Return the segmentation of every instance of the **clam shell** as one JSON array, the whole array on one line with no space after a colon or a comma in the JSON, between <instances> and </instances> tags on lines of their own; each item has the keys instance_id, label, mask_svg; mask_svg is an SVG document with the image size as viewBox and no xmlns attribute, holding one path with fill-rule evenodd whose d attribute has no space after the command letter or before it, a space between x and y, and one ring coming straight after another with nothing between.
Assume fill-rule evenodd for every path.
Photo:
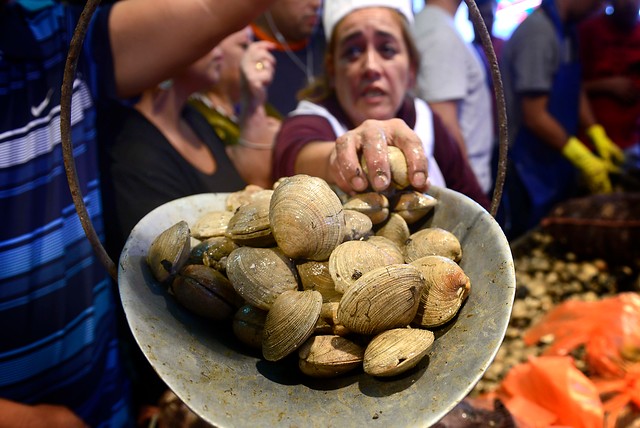
<instances>
[{"instance_id":1,"label":"clam shell","mask_svg":"<svg viewBox=\"0 0 640 428\"><path fill-rule=\"evenodd\" d=\"M269 209L270 199L257 199L249 202L239 207L230 219L227 228L227 234L238 246L268 247L276 245L272 234L269 221Z\"/></svg>"},{"instance_id":2,"label":"clam shell","mask_svg":"<svg viewBox=\"0 0 640 428\"><path fill-rule=\"evenodd\" d=\"M235 336L243 343L253 348L261 349L264 326L268 312L251 305L244 305L238 309L234 315L232 325L232 330Z\"/></svg>"},{"instance_id":3,"label":"clam shell","mask_svg":"<svg viewBox=\"0 0 640 428\"><path fill-rule=\"evenodd\" d=\"M404 191L396 194L393 199L391 210L401 216L409 225L414 223L421 219L431 212L437 204L437 200L431 196L421 192L415 191Z\"/></svg>"},{"instance_id":4,"label":"clam shell","mask_svg":"<svg viewBox=\"0 0 640 428\"><path fill-rule=\"evenodd\" d=\"M202 240L215 236L224 236L227 230L227 225L233 214L232 212L221 210L215 210L206 213L197 219L191 227L191 233L194 238Z\"/></svg>"},{"instance_id":5,"label":"clam shell","mask_svg":"<svg viewBox=\"0 0 640 428\"><path fill-rule=\"evenodd\" d=\"M329 271L329 261L321 262L310 260L296 263L296 267L303 290L314 290L320 292L323 298L323 302L338 302L342 296L335 288L334 282Z\"/></svg>"},{"instance_id":6,"label":"clam shell","mask_svg":"<svg viewBox=\"0 0 640 428\"><path fill-rule=\"evenodd\" d=\"M427 256L410 263L420 270L424 277L426 286L421 296L416 316L412 322L420 326L429 328L439 326L449 321L456 315L462 304L469 294L471 289L471 284L470 280L461 267L455 262L448 258L440 256Z\"/></svg>"},{"instance_id":7,"label":"clam shell","mask_svg":"<svg viewBox=\"0 0 640 428\"><path fill-rule=\"evenodd\" d=\"M308 291L286 291L279 295L273 304L266 317L263 334L262 349L264 358L269 361L278 361L296 350L310 337L312 333L320 314L322 303L322 297L319 292L307 290Z\"/></svg>"},{"instance_id":8,"label":"clam shell","mask_svg":"<svg viewBox=\"0 0 640 428\"><path fill-rule=\"evenodd\" d=\"M376 334L388 329L407 326L415 316L424 286L424 279L416 267L406 264L396 264L377 268L366 273L353 284L345 293L339 303L337 318L339 322L351 331L362 334Z\"/></svg>"},{"instance_id":9,"label":"clam shell","mask_svg":"<svg viewBox=\"0 0 640 428\"><path fill-rule=\"evenodd\" d=\"M377 224L386 220L389 214L389 202L386 196L380 193L374 192L366 192L357 194L349 198L344 204L345 209L357 211L367 215L371 220L373 224Z\"/></svg>"},{"instance_id":10,"label":"clam shell","mask_svg":"<svg viewBox=\"0 0 640 428\"><path fill-rule=\"evenodd\" d=\"M433 333L427 330L422 329L400 328L385 331L374 337L365 349L363 364L364 372L370 375L379 377L394 376L404 372L416 366L427 353L433 344L435 338Z\"/></svg>"},{"instance_id":11,"label":"clam shell","mask_svg":"<svg viewBox=\"0 0 640 428\"><path fill-rule=\"evenodd\" d=\"M259 186L250 184L245 187L245 189L231 193L226 197L225 206L226 210L234 213L239 207L252 201L264 198L269 199L273 191L270 189L265 189Z\"/></svg>"},{"instance_id":12,"label":"clam shell","mask_svg":"<svg viewBox=\"0 0 640 428\"><path fill-rule=\"evenodd\" d=\"M283 179L275 189L271 199L269 215L272 232L277 244L287 256L296 259L308 259L320 261L327 260L333 249L343 241L345 224L342 202L325 181L319 178L301 174Z\"/></svg>"},{"instance_id":13,"label":"clam shell","mask_svg":"<svg viewBox=\"0 0 640 428\"><path fill-rule=\"evenodd\" d=\"M388 238L383 236L374 235L367 238L366 242L368 242L374 245L387 254L390 260L389 264L400 264L404 263L404 255L401 248L394 242Z\"/></svg>"},{"instance_id":14,"label":"clam shell","mask_svg":"<svg viewBox=\"0 0 640 428\"><path fill-rule=\"evenodd\" d=\"M372 229L373 225L371 219L365 214L354 210L344 209L345 223L345 235L343 241L361 240L373 234Z\"/></svg>"},{"instance_id":15,"label":"clam shell","mask_svg":"<svg viewBox=\"0 0 640 428\"><path fill-rule=\"evenodd\" d=\"M238 247L231 239L225 236L214 236L199 243L191 249L189 260L189 264L203 264L210 267L214 267L216 270L223 271L219 267L220 260L227 257L234 249Z\"/></svg>"},{"instance_id":16,"label":"clam shell","mask_svg":"<svg viewBox=\"0 0 640 428\"><path fill-rule=\"evenodd\" d=\"M337 246L330 256L329 261L329 271L335 285L336 292L343 293L347 290L365 273L377 268L389 265L389 258L387 254L374 245L366 241L348 241Z\"/></svg>"},{"instance_id":17,"label":"clam shell","mask_svg":"<svg viewBox=\"0 0 640 428\"><path fill-rule=\"evenodd\" d=\"M382 236L387 238L394 242L399 248L404 248L405 245L411 234L410 230L406 221L402 216L397 213L391 213L386 221L377 226L375 233L376 236Z\"/></svg>"},{"instance_id":18,"label":"clam shell","mask_svg":"<svg viewBox=\"0 0 640 428\"><path fill-rule=\"evenodd\" d=\"M230 318L234 313L245 301L237 294L230 282L224 275L212 268L202 265L186 265L179 273L174 280L171 287L176 300L191 312L210 319L221 320Z\"/></svg>"},{"instance_id":19,"label":"clam shell","mask_svg":"<svg viewBox=\"0 0 640 428\"><path fill-rule=\"evenodd\" d=\"M163 283L170 281L175 274L185 265L189 257L191 249L191 240L189 226L185 221L180 221L162 232L151 243L146 259L148 265L154 277L158 282Z\"/></svg>"},{"instance_id":20,"label":"clam shell","mask_svg":"<svg viewBox=\"0 0 640 428\"><path fill-rule=\"evenodd\" d=\"M362 363L364 355L364 349L360 346L350 340L340 336L334 335L320 335L311 337L298 349L299 363L299 367L302 372L309 376L323 378L335 377L360 367Z\"/></svg>"},{"instance_id":21,"label":"clam shell","mask_svg":"<svg viewBox=\"0 0 640 428\"><path fill-rule=\"evenodd\" d=\"M391 183L394 189L404 189L410 185L408 174L408 167L405 156L401 149L395 146L387 146L387 153L391 175ZM364 173L368 176L368 166L363 155L360 162Z\"/></svg>"},{"instance_id":22,"label":"clam shell","mask_svg":"<svg viewBox=\"0 0 640 428\"><path fill-rule=\"evenodd\" d=\"M294 263L283 254L278 248L271 248L239 247L230 254L227 260L227 275L235 290L249 303L259 308L268 310L281 292L289 290L296 290L299 285Z\"/></svg>"},{"instance_id":23,"label":"clam shell","mask_svg":"<svg viewBox=\"0 0 640 428\"><path fill-rule=\"evenodd\" d=\"M462 255L462 249L459 241L454 234L446 230L434 227L419 230L411 235L407 241L404 248L405 256L405 262L410 263L422 257L433 255L437 255L449 258L456 262L460 262Z\"/></svg>"}]
</instances>

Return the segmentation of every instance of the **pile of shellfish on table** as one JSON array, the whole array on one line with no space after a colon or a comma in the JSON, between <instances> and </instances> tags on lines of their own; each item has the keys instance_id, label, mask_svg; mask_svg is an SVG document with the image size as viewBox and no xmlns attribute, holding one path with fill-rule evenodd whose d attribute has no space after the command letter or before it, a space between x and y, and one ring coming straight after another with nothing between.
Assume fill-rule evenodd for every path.
<instances>
[{"instance_id":1,"label":"pile of shellfish on table","mask_svg":"<svg viewBox=\"0 0 640 428\"><path fill-rule=\"evenodd\" d=\"M458 263L463 256L460 242L451 232L434 226L412 231L412 226L427 216L438 202L434 197L409 189L406 173L392 168L393 191L385 193L366 192L349 197L335 190L320 178L300 175L280 179L271 190L252 186L228 195L225 210L215 210L205 214L192 224L180 221L158 235L151 244L146 259L153 275L183 307L200 316L215 320L230 320L234 335L242 343L260 351L266 361L279 361L297 351L299 371L311 377L332 377L361 368L369 375L380 377L397 375L416 366L430 349L435 339L433 329L452 321L471 290L470 280Z\"/></svg>"}]
</instances>

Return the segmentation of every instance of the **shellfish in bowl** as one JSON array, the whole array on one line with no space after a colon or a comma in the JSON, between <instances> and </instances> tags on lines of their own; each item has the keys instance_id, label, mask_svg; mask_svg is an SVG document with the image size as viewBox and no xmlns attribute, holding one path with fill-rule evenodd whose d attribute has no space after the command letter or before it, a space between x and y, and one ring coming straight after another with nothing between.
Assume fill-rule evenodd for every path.
<instances>
[{"instance_id":1,"label":"shellfish in bowl","mask_svg":"<svg viewBox=\"0 0 640 428\"><path fill-rule=\"evenodd\" d=\"M437 227L451 232L459 240L462 250L460 265L473 287L454 320L434 329L434 342L418 350L399 348L398 354L401 361L411 356L413 367L401 375L382 379L370 376L361 369L349 370L340 377L325 379L306 376L297 369L300 352L310 365L309 370L333 373L336 369L319 360L325 351L308 349L303 345L280 361L272 362L253 350L249 351L233 336L231 324L215 324L189 311L169 295L167 287L154 278L145 260L151 242L163 231L182 220L190 225L206 212L225 208L227 194L203 194L175 200L156 209L143 218L133 230L125 246L119 262L119 286L123 305L131 329L143 352L162 379L195 413L214 426L337 426L370 425L373 418L382 426L428 426L439 420L468 394L495 357L506 331L515 292L515 277L509 244L494 219L480 206L461 194L434 186L427 193L439 202L414 227L422 228ZM415 293L407 292L417 301L421 274L411 274L416 282ZM342 230L328 245L334 249L345 234ZM327 260L330 252L305 256L310 259ZM334 205L325 215L333 219L341 215ZM309 235L309 230L302 227L297 238L302 241ZM318 312L317 293L309 307ZM412 319L419 308L411 305ZM285 317L292 317L295 311L285 312ZM298 333L300 342L308 333ZM372 363L379 365L377 357ZM358 352L348 351L357 357Z\"/></svg>"}]
</instances>

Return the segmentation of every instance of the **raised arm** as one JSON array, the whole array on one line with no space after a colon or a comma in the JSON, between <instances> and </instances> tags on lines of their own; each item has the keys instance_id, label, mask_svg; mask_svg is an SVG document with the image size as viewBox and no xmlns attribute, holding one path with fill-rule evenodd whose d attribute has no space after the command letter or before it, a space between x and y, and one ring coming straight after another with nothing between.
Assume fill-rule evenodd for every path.
<instances>
[{"instance_id":1,"label":"raised arm","mask_svg":"<svg viewBox=\"0 0 640 428\"><path fill-rule=\"evenodd\" d=\"M247 25L271 4L273 0L125 0L114 3L109 20L110 41L112 49L118 94L125 97L135 95L171 76L177 74L179 70L202 56L225 37Z\"/></svg>"}]
</instances>

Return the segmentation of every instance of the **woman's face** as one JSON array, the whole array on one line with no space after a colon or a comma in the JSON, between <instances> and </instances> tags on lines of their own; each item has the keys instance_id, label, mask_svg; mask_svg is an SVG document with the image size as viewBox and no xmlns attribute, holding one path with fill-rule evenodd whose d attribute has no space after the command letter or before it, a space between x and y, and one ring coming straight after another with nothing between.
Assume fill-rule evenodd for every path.
<instances>
[{"instance_id":1,"label":"woman's face","mask_svg":"<svg viewBox=\"0 0 640 428\"><path fill-rule=\"evenodd\" d=\"M194 92L205 89L216 83L220 78L221 69L223 61L223 52L219 45L210 51L204 56L188 67L182 78L191 85Z\"/></svg>"},{"instance_id":2,"label":"woman's face","mask_svg":"<svg viewBox=\"0 0 640 428\"><path fill-rule=\"evenodd\" d=\"M402 32L402 18L392 9L380 7L359 9L349 14L339 23L334 32L335 42L332 65L328 71L340 104L356 127L367 119L385 120L395 117L408 89L412 87L415 80L415 72L410 65L409 53Z\"/></svg>"}]
</instances>

